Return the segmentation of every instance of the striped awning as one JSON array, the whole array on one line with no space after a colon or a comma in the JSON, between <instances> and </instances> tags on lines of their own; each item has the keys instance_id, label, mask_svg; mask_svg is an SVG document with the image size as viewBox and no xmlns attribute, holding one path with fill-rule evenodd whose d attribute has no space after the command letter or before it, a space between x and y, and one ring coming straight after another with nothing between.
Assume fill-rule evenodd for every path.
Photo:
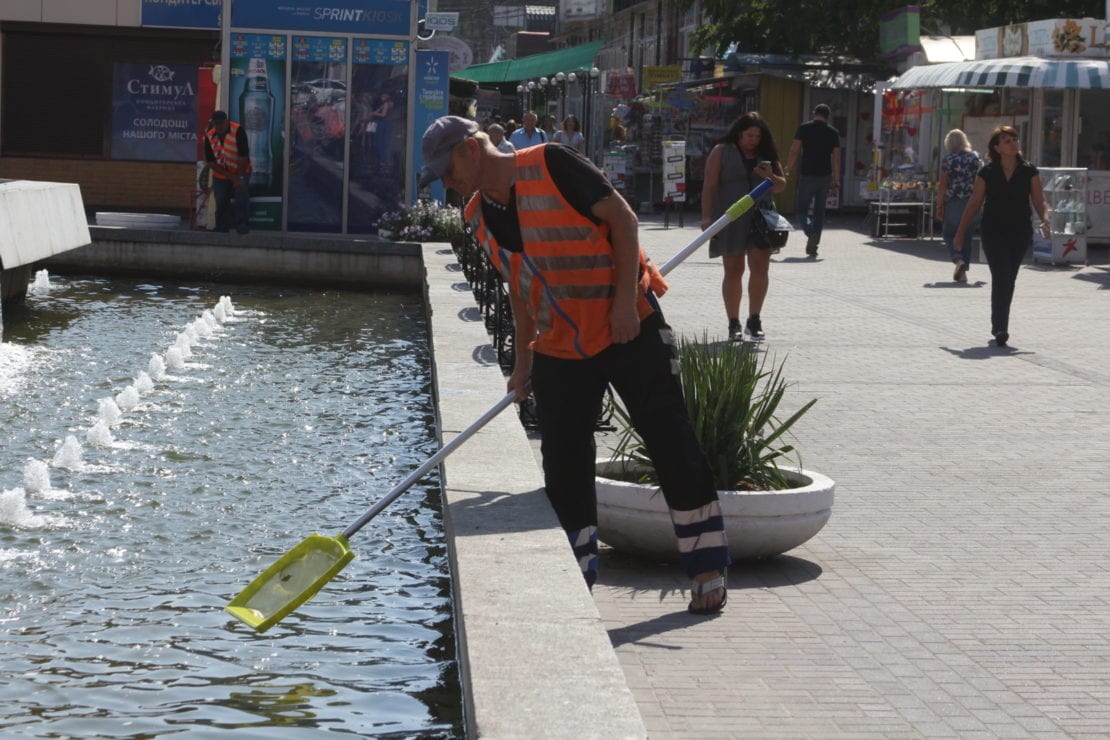
<instances>
[{"instance_id":1,"label":"striped awning","mask_svg":"<svg viewBox=\"0 0 1110 740\"><path fill-rule=\"evenodd\" d=\"M947 87L1003 88L1008 87L1110 89L1110 61L1099 59L1048 59L1036 57L1015 57L1006 59L982 60L918 66L907 70L891 86L896 89L913 89Z\"/></svg>"}]
</instances>

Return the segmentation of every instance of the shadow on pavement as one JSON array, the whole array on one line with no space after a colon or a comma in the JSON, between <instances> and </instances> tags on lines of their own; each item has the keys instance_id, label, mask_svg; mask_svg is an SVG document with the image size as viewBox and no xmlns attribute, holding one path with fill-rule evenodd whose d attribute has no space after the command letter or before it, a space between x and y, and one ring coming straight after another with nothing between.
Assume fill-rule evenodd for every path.
<instances>
[{"instance_id":1,"label":"shadow on pavement","mask_svg":"<svg viewBox=\"0 0 1110 740\"><path fill-rule=\"evenodd\" d=\"M1099 289L1105 290L1110 289L1110 268L1103 267L1099 267L1097 272L1085 272L1071 276L1075 279L1089 282L1097 285Z\"/></svg>"},{"instance_id":2,"label":"shadow on pavement","mask_svg":"<svg viewBox=\"0 0 1110 740\"><path fill-rule=\"evenodd\" d=\"M676 564L657 563L628 556L603 547L599 583L618 588L627 588L637 593L632 596L657 594L660 601L668 594L689 588ZM790 555L780 555L768 559L735 563L729 571L728 588L733 592L748 589L764 589L794 586L818 578L824 570L816 563ZM681 648L671 645L648 642L646 638L690 627L693 620L701 621L713 617L695 616L686 613L685 606L680 610L608 631L614 648L630 643L676 650ZM623 585L637 582L642 585ZM724 615L731 608L726 605ZM611 581L607 574L616 576Z\"/></svg>"},{"instance_id":3,"label":"shadow on pavement","mask_svg":"<svg viewBox=\"0 0 1110 740\"><path fill-rule=\"evenodd\" d=\"M1022 351L1012 346L1004 347L998 347L993 344L973 347L965 349L959 349L941 346L941 349L961 359L972 360L985 360L1022 355L1031 355L1036 353L1029 351Z\"/></svg>"},{"instance_id":4,"label":"shadow on pavement","mask_svg":"<svg viewBox=\"0 0 1110 740\"><path fill-rule=\"evenodd\" d=\"M986 281L977 281L965 283L959 283L950 280L923 284L923 288L938 288L957 289L980 288L987 285Z\"/></svg>"},{"instance_id":5,"label":"shadow on pavement","mask_svg":"<svg viewBox=\"0 0 1110 740\"><path fill-rule=\"evenodd\" d=\"M937 240L907 239L892 240L871 238L866 244L874 247L901 254L913 256L931 261L938 262L950 263L943 241Z\"/></svg>"}]
</instances>

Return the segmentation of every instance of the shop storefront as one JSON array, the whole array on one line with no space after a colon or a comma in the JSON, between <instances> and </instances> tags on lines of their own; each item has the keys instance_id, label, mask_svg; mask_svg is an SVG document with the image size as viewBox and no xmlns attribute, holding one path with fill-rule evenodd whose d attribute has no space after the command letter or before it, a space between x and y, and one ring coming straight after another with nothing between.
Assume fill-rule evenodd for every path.
<instances>
[{"instance_id":1,"label":"shop storefront","mask_svg":"<svg viewBox=\"0 0 1110 740\"><path fill-rule=\"evenodd\" d=\"M136 0L126 11L104 11L100 5L46 12L47 0L31 0L18 8L0 3L0 176L78 182L89 210L151 211L189 216L199 200L198 162L203 163L204 129L214 107L221 107L247 131L251 154L252 228L339 233L374 233L379 215L413 199L420 162L418 135L435 118L448 112L448 52L416 50L418 4L405 0L329 0L327 6L254 0L183 2ZM65 22L41 22L48 14Z\"/></svg>"},{"instance_id":2,"label":"shop storefront","mask_svg":"<svg viewBox=\"0 0 1110 740\"><path fill-rule=\"evenodd\" d=\"M412 42L417 28L412 3L395 0L335 0L325 9L271 3L267 0L237 0L224 10L224 63L229 71L226 89L220 91L230 116L246 128L251 147L252 226L296 231L340 233L374 233L379 216L414 198L419 153L415 151L413 130L423 130L429 120L448 111L448 68L445 52L417 52Z\"/></svg>"},{"instance_id":3,"label":"shop storefront","mask_svg":"<svg viewBox=\"0 0 1110 740\"><path fill-rule=\"evenodd\" d=\"M914 163L936 179L946 133L955 127L965 131L977 152L986 153L988 136L1000 124L1012 125L1020 132L1024 156L1039 167L1079 167L1088 169L1087 212L1089 241L1110 242L1110 68L1104 21L1095 19L1052 19L981 31L976 34L976 60L972 61L914 67L899 77L885 94L882 109L882 175Z\"/></svg>"},{"instance_id":4,"label":"shop storefront","mask_svg":"<svg viewBox=\"0 0 1110 740\"><path fill-rule=\"evenodd\" d=\"M741 114L756 110L768 121L784 165L797 127L808 119L815 105L828 104L832 112L830 123L841 135L841 190L829 193L829 209L863 207L872 149L872 92L876 71L859 69L860 65L801 64L792 60L753 58L744 63L745 70L726 76L659 85L638 106L631 106L630 140L639 144L638 165L661 173L662 163L651 161L661 150L660 141L684 140L687 163L687 185L692 203L697 203L703 179L705 160L717 140ZM789 178L786 190L775 197L779 211L792 214L795 178ZM659 186L639 194L644 198L663 191Z\"/></svg>"}]
</instances>

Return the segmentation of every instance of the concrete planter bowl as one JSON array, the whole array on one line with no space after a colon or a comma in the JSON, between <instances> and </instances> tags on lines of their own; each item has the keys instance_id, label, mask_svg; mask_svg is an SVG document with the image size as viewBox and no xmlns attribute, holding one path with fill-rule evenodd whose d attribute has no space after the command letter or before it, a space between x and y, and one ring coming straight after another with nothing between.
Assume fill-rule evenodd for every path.
<instances>
[{"instance_id":1,"label":"concrete planter bowl","mask_svg":"<svg viewBox=\"0 0 1110 740\"><path fill-rule=\"evenodd\" d=\"M732 560L739 561L771 557L797 547L817 534L829 519L834 501L835 483L830 478L808 470L797 469L787 472L797 487L778 491L720 491L719 496ZM674 532L664 498L657 486L631 483L607 477L620 474L624 464L606 460L597 462L597 497L599 538L617 551L662 562L678 562Z\"/></svg>"}]
</instances>

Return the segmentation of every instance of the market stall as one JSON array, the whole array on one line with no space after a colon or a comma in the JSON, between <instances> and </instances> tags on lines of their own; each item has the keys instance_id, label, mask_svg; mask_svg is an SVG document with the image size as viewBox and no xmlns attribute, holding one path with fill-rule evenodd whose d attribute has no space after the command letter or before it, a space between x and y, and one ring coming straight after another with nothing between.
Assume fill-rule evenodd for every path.
<instances>
[{"instance_id":1,"label":"market stall","mask_svg":"<svg viewBox=\"0 0 1110 740\"><path fill-rule=\"evenodd\" d=\"M914 67L902 74L882 97L882 154L873 172L877 181L892 169L909 161L925 163L934 174L943 155L943 137L952 128L964 129L976 150L985 154L990 133L1000 124L1012 125L1019 130L1025 158L1041 167L1075 167L1087 169L1086 240L1110 244L1110 51L1102 18L1040 20L976 32L976 60Z\"/></svg>"}]
</instances>

